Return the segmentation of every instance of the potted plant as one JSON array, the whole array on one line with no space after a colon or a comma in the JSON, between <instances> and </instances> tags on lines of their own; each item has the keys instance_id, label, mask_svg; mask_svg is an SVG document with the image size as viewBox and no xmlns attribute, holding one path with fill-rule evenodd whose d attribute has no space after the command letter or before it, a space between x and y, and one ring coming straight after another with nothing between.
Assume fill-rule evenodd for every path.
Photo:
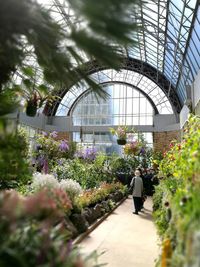
<instances>
[{"instance_id":1,"label":"potted plant","mask_svg":"<svg viewBox=\"0 0 200 267\"><path fill-rule=\"evenodd\" d=\"M118 128L117 129L111 128L110 129L111 134L116 136L117 138L117 143L120 145L125 145L126 143L127 133L128 127L126 126L118 126Z\"/></svg>"}]
</instances>

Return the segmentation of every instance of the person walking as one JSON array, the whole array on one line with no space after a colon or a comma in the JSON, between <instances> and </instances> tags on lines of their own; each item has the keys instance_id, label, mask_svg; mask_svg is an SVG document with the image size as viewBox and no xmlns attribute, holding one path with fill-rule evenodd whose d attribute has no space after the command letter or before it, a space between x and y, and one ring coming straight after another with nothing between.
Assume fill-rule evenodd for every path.
<instances>
[{"instance_id":1,"label":"person walking","mask_svg":"<svg viewBox=\"0 0 200 267\"><path fill-rule=\"evenodd\" d=\"M133 213L134 214L139 214L137 213L141 210L142 204L142 200L143 186L143 182L141 176L141 171L138 169L136 169L134 174L136 175L133 177L131 182L130 185L133 189L132 195L133 197L133 199L135 210Z\"/></svg>"}]
</instances>

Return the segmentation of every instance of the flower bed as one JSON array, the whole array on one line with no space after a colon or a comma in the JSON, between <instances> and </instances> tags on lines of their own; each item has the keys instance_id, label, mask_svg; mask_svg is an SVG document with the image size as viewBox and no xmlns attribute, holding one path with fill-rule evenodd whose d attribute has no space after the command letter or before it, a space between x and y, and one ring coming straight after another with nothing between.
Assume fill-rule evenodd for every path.
<instances>
[{"instance_id":1,"label":"flower bed","mask_svg":"<svg viewBox=\"0 0 200 267\"><path fill-rule=\"evenodd\" d=\"M0 192L0 214L1 218L0 227L1 238L0 249L0 266L28 266L45 266L49 266L47 262L54 262L56 266L81 266L85 266L85 260L79 256L78 250L71 246L71 241L81 233L85 232L91 224L106 213L113 209L115 205L114 201L109 198L110 194L114 194L116 202L123 198L126 193L126 188L119 183L114 183L110 184L104 183L97 189L88 190L84 192L79 196L80 191L74 189L74 194L67 194L69 188L78 189L77 185L70 183L59 182L51 175L37 175L24 196L13 190ZM64 265L64 262L69 263L69 265Z\"/></svg>"},{"instance_id":2,"label":"flower bed","mask_svg":"<svg viewBox=\"0 0 200 267\"><path fill-rule=\"evenodd\" d=\"M78 234L84 232L86 228L106 213L112 210L116 205L116 203L120 201L127 193L127 188L120 183L111 183L113 184L102 183L100 187L97 189L92 189L85 191L81 195L76 198L75 205L75 212L79 214L79 218L83 217L83 219L76 224L77 220L74 219L73 214L72 216L72 220L78 230ZM82 225L84 224L85 226Z\"/></svg>"},{"instance_id":3,"label":"flower bed","mask_svg":"<svg viewBox=\"0 0 200 267\"><path fill-rule=\"evenodd\" d=\"M162 248L162 252L159 260L157 266L180 267L187 266L194 267L199 265L200 261L199 253L200 243L199 235L200 231L200 193L200 124L200 118L191 115L187 126L184 131L183 141L180 143L173 142L170 146L170 150L164 154L164 158L161 162L159 168L159 176L162 177L160 183L157 187L154 196L154 216L158 231L161 238Z\"/></svg>"}]
</instances>

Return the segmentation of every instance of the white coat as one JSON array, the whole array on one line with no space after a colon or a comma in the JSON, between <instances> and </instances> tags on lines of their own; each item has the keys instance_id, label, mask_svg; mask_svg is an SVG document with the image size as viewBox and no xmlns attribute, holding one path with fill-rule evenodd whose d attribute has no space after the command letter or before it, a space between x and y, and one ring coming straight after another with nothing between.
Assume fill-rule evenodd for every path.
<instances>
[{"instance_id":1,"label":"white coat","mask_svg":"<svg viewBox=\"0 0 200 267\"><path fill-rule=\"evenodd\" d=\"M140 176L136 176L134 177L133 177L131 181L130 186L133 186L133 194L132 192L133 197L142 197L143 189L143 181L141 177Z\"/></svg>"}]
</instances>

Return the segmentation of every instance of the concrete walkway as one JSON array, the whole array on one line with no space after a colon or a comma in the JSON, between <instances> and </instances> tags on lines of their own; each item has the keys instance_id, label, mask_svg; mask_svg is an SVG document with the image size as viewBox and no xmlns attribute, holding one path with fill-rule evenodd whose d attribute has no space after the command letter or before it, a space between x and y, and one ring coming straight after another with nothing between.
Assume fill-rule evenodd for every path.
<instances>
[{"instance_id":1,"label":"concrete walkway","mask_svg":"<svg viewBox=\"0 0 200 267\"><path fill-rule=\"evenodd\" d=\"M107 263L107 267L155 267L155 260L159 254L157 243L158 243L155 226L152 221L152 201L149 196L144 205L145 206L144 213L140 213L140 215L136 215L132 214L132 209L133 209L131 196L128 197L111 215L82 241L80 245L83 253L87 255L96 249L98 254L104 253L98 258L98 263Z\"/></svg>"}]
</instances>

